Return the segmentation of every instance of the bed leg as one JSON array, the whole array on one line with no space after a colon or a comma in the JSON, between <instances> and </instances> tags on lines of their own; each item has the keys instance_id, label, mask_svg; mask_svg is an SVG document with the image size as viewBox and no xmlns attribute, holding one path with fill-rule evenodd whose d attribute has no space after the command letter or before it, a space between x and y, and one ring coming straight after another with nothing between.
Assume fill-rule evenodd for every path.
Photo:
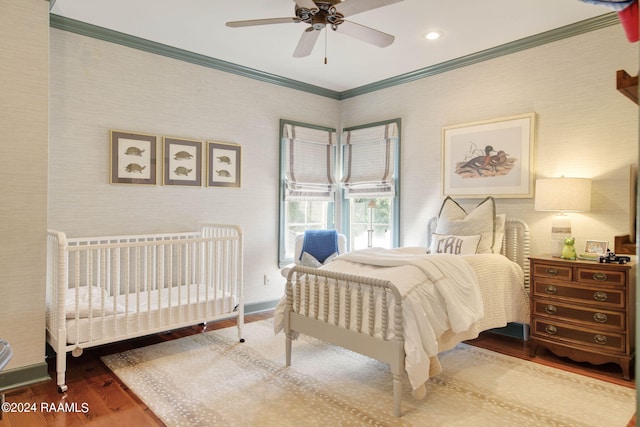
<instances>
[{"instance_id":1,"label":"bed leg","mask_svg":"<svg viewBox=\"0 0 640 427\"><path fill-rule=\"evenodd\" d=\"M238 337L240 343L244 343L245 341L245 340L242 335L243 335L243 320L238 319L240 320L237 321Z\"/></svg>"},{"instance_id":2,"label":"bed leg","mask_svg":"<svg viewBox=\"0 0 640 427\"><path fill-rule=\"evenodd\" d=\"M394 373L393 378L393 383L394 405L393 414L396 418L401 416L401 408L402 384L402 376Z\"/></svg>"},{"instance_id":3,"label":"bed leg","mask_svg":"<svg viewBox=\"0 0 640 427\"><path fill-rule=\"evenodd\" d=\"M291 366L291 357L292 343L292 339L291 332L287 332L286 335L286 343L285 347L286 359L286 367Z\"/></svg>"},{"instance_id":4,"label":"bed leg","mask_svg":"<svg viewBox=\"0 0 640 427\"><path fill-rule=\"evenodd\" d=\"M237 322L238 334L239 342L244 344L245 340L242 335L243 335L243 329L245 320L244 317L244 304L242 298L239 303L234 309L234 311L238 310Z\"/></svg>"},{"instance_id":5,"label":"bed leg","mask_svg":"<svg viewBox=\"0 0 640 427\"><path fill-rule=\"evenodd\" d=\"M56 365L57 379L58 393L64 393L69 389L65 383L66 365L66 354L67 353L63 352L56 355Z\"/></svg>"}]
</instances>

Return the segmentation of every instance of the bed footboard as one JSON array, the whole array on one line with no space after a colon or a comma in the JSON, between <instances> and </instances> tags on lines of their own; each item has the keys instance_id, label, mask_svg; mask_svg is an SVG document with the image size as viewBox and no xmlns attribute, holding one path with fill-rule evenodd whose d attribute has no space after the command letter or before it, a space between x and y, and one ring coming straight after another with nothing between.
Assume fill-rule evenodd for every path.
<instances>
[{"instance_id":1,"label":"bed footboard","mask_svg":"<svg viewBox=\"0 0 640 427\"><path fill-rule=\"evenodd\" d=\"M242 247L242 230L235 225L203 225L201 230L196 232L80 238L68 238L63 232L49 231L48 238L46 292L46 323L47 341L57 354L57 383L60 392L65 391L66 352L71 351L74 356L79 356L85 348L227 318L237 318L238 336L242 342L242 328L244 321Z\"/></svg>"},{"instance_id":2,"label":"bed footboard","mask_svg":"<svg viewBox=\"0 0 640 427\"><path fill-rule=\"evenodd\" d=\"M389 364L393 375L394 404L393 413L398 418L401 414L402 381L405 359L401 297L396 287L388 281L342 273L296 266L288 274L286 286L286 303L284 319L284 328L286 336L286 365L290 366L294 332L299 332L348 349Z\"/></svg>"}]
</instances>

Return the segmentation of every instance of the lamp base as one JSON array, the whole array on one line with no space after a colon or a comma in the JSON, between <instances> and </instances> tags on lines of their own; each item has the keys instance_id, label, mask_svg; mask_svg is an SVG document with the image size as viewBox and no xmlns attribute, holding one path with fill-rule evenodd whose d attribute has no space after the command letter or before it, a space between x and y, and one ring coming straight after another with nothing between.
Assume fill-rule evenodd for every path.
<instances>
[{"instance_id":1,"label":"lamp base","mask_svg":"<svg viewBox=\"0 0 640 427\"><path fill-rule=\"evenodd\" d=\"M564 239L567 237L571 237L572 232L570 219L568 215L563 214L559 214L554 216L552 220L551 241L551 255L559 257L562 255L562 251L564 247Z\"/></svg>"}]
</instances>

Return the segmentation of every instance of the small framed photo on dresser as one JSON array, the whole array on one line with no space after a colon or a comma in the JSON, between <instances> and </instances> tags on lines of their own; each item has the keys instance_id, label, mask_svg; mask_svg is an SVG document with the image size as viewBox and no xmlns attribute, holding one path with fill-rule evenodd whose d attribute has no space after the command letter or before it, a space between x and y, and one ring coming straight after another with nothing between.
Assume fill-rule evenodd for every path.
<instances>
[{"instance_id":1,"label":"small framed photo on dresser","mask_svg":"<svg viewBox=\"0 0 640 427\"><path fill-rule=\"evenodd\" d=\"M608 246L608 241L588 240L587 239L585 247L585 253L592 255L606 255Z\"/></svg>"}]
</instances>

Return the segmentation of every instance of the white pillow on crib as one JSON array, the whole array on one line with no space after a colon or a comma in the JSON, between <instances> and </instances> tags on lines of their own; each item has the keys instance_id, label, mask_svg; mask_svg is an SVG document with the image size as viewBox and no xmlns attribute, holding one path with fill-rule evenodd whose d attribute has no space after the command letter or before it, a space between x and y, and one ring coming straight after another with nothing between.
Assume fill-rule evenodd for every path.
<instances>
[{"instance_id":1,"label":"white pillow on crib","mask_svg":"<svg viewBox=\"0 0 640 427\"><path fill-rule=\"evenodd\" d=\"M102 302L104 299L104 315L112 315L115 313L124 313L125 309L117 303L114 308L113 299L106 290L96 286L86 287L88 286L79 286L81 287L68 289L65 301L65 310L67 319L72 319L76 317L76 293L77 295L79 318L88 318L91 311L93 317L102 316ZM91 306L94 310L91 310L89 299L91 295Z\"/></svg>"},{"instance_id":2,"label":"white pillow on crib","mask_svg":"<svg viewBox=\"0 0 640 427\"><path fill-rule=\"evenodd\" d=\"M443 235L434 233L432 236L431 245L429 249L429 253L434 254L443 254L441 253L460 255L472 255L477 253L477 250L481 237L480 235L465 236L447 235Z\"/></svg>"}]
</instances>

